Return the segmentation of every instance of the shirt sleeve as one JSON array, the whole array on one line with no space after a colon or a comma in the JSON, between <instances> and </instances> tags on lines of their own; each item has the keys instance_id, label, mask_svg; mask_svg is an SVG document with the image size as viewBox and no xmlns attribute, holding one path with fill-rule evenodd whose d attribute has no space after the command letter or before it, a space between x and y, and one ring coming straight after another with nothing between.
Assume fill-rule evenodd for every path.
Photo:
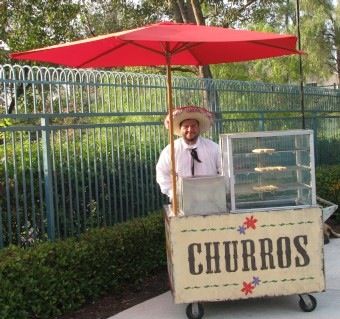
<instances>
[{"instance_id":1,"label":"shirt sleeve","mask_svg":"<svg viewBox=\"0 0 340 319\"><path fill-rule=\"evenodd\" d=\"M158 161L156 165L156 180L160 187L162 193L165 194L170 197L171 200L172 196L172 187L170 163L170 158L169 147L166 147L161 153Z\"/></svg>"}]
</instances>

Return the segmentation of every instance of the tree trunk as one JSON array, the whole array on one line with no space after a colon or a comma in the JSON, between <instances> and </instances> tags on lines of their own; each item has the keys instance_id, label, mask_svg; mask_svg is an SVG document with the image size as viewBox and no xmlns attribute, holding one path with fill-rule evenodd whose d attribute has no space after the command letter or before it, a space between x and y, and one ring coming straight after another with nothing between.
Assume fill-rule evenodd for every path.
<instances>
[{"instance_id":1,"label":"tree trunk","mask_svg":"<svg viewBox=\"0 0 340 319\"><path fill-rule=\"evenodd\" d=\"M188 1L180 0L169 0L170 8L173 12L176 22L194 23L198 25L205 25L205 19L202 10L201 5L199 0L192 0ZM205 79L204 84L204 105L215 112L216 120L221 119L221 115L220 110L218 99L218 93L210 79L213 78L211 70L208 64L204 66L199 66L198 70L198 74L200 78ZM218 136L220 130L220 123L221 122L217 121L216 126L216 132L213 134Z\"/></svg>"},{"instance_id":2,"label":"tree trunk","mask_svg":"<svg viewBox=\"0 0 340 319\"><path fill-rule=\"evenodd\" d=\"M170 0L169 3L170 10L172 11L174 15L175 21L179 23L183 23L184 22L182 16L180 8L176 0Z\"/></svg>"},{"instance_id":3,"label":"tree trunk","mask_svg":"<svg viewBox=\"0 0 340 319\"><path fill-rule=\"evenodd\" d=\"M205 21L201 8L200 4L198 0L191 0L191 5L192 9L195 19L196 24L201 25L205 25Z\"/></svg>"},{"instance_id":4,"label":"tree trunk","mask_svg":"<svg viewBox=\"0 0 340 319\"><path fill-rule=\"evenodd\" d=\"M203 66L199 66L199 77L206 79L211 79L209 83L205 82L204 100L209 109L214 110L216 119L214 136L215 134L216 138L222 130L222 124L220 120L222 119L219 103L218 92L215 87L214 83L212 80L213 76L209 65L205 65ZM191 0L192 10L195 16L196 24L201 25L205 25L205 18L204 18L200 3L198 0Z\"/></svg>"}]
</instances>

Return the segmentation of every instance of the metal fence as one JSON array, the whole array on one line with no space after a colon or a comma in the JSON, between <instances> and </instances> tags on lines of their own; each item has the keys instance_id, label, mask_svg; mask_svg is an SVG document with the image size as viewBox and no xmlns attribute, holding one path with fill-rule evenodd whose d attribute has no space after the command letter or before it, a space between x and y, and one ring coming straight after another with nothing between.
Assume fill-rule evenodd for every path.
<instances>
[{"instance_id":1,"label":"metal fence","mask_svg":"<svg viewBox=\"0 0 340 319\"><path fill-rule=\"evenodd\" d=\"M166 84L164 76L157 75L71 69L2 65L0 72L0 247L12 244L29 245L39 240L62 238L78 235L90 228L111 225L132 218L145 215L161 207L164 201L155 182L155 164L161 150L168 142L167 133L162 123L166 110ZM173 77L173 101L176 106L193 104L207 107L216 113L216 123L208 135L217 142L219 133L266 130L277 130L302 128L299 86ZM304 94L306 128L311 128L315 131L316 164L340 164L340 91L314 87L305 87Z\"/></svg>"}]
</instances>

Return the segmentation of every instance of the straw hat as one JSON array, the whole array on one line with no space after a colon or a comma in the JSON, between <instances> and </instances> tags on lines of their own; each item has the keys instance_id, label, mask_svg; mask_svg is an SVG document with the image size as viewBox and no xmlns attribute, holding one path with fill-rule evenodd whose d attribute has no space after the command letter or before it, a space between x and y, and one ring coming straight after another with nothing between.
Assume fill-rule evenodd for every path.
<instances>
[{"instance_id":1,"label":"straw hat","mask_svg":"<svg viewBox=\"0 0 340 319\"><path fill-rule=\"evenodd\" d=\"M173 120L174 134L181 137L180 125L184 120L193 119L198 121L200 129L200 132L204 132L208 131L213 123L213 114L209 111L203 107L191 106L183 106L185 107L180 107L173 110ZM169 114L165 117L164 124L168 130L170 123L169 118Z\"/></svg>"}]
</instances>

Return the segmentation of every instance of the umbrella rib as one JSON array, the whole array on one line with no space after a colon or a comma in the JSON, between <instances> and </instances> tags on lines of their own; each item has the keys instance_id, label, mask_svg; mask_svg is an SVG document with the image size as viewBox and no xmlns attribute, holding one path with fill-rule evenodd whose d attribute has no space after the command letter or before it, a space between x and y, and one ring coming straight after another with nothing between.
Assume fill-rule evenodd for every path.
<instances>
[{"instance_id":1,"label":"umbrella rib","mask_svg":"<svg viewBox=\"0 0 340 319\"><path fill-rule=\"evenodd\" d=\"M100 54L90 59L83 62L76 67L79 67L77 68L86 67L86 65L96 60L97 59L102 57L130 43L130 41L126 41L122 43Z\"/></svg>"},{"instance_id":2,"label":"umbrella rib","mask_svg":"<svg viewBox=\"0 0 340 319\"><path fill-rule=\"evenodd\" d=\"M181 52L187 49L189 50L194 47L199 45L203 42L197 42L193 43L185 42L183 45L177 48L174 48L173 52L172 50L172 53L177 54L179 52Z\"/></svg>"},{"instance_id":3,"label":"umbrella rib","mask_svg":"<svg viewBox=\"0 0 340 319\"><path fill-rule=\"evenodd\" d=\"M167 52L167 49L165 45L164 44L169 42L166 41L161 43L162 46L164 51L163 52L159 50L154 49L143 45L139 43L131 41L130 44L131 44L144 49L161 55L164 56L164 52ZM190 46L187 41L186 43L185 43L181 46L176 48L176 47L172 50L169 51L170 54L173 55L186 49L186 48L190 48L196 45L196 44L196 43ZM198 44L200 44L201 43L197 43Z\"/></svg>"},{"instance_id":4,"label":"umbrella rib","mask_svg":"<svg viewBox=\"0 0 340 319\"><path fill-rule=\"evenodd\" d=\"M126 45L130 44L155 53L164 56L164 53L166 50L164 47L164 52L143 45L139 43L129 40L131 41L125 41L118 45L105 51L98 55L97 56L85 61L78 65L76 66L79 68L84 67L95 60L104 56ZM198 64L202 64L200 62L190 49L196 46L201 44L201 42L191 44L186 42L182 45L178 46L172 50L170 52L171 55L175 55L183 51L188 50L192 56L196 57L195 58L198 62Z\"/></svg>"},{"instance_id":5,"label":"umbrella rib","mask_svg":"<svg viewBox=\"0 0 340 319\"><path fill-rule=\"evenodd\" d=\"M188 50L193 57L198 61L198 65L202 65L201 61L197 57L191 50L194 47L198 46L203 43L202 42L198 42L192 43L186 42L181 46L172 51L172 54L176 54L186 50Z\"/></svg>"},{"instance_id":6,"label":"umbrella rib","mask_svg":"<svg viewBox=\"0 0 340 319\"><path fill-rule=\"evenodd\" d=\"M255 44L259 44L263 46L277 49L285 50L285 51L298 53L300 52L295 49L292 49L285 47L263 43L262 41L258 41L252 40L254 41L248 41Z\"/></svg>"},{"instance_id":7,"label":"umbrella rib","mask_svg":"<svg viewBox=\"0 0 340 319\"><path fill-rule=\"evenodd\" d=\"M161 51L148 47L136 42L131 41L130 44L133 45L134 45L141 48L146 50L149 51L153 52L162 56L164 56L164 53Z\"/></svg>"},{"instance_id":8,"label":"umbrella rib","mask_svg":"<svg viewBox=\"0 0 340 319\"><path fill-rule=\"evenodd\" d=\"M177 54L183 51L188 50L192 56L194 56L196 60L200 63L199 59L194 55L190 49L196 46L201 44L201 42L191 44L187 42L182 45L176 47L172 50L169 51L170 55L172 56ZM139 43L131 41L130 44L144 49L155 53L163 56L167 51L166 47L164 44L163 47L164 51L163 52L152 48L150 48Z\"/></svg>"}]
</instances>

